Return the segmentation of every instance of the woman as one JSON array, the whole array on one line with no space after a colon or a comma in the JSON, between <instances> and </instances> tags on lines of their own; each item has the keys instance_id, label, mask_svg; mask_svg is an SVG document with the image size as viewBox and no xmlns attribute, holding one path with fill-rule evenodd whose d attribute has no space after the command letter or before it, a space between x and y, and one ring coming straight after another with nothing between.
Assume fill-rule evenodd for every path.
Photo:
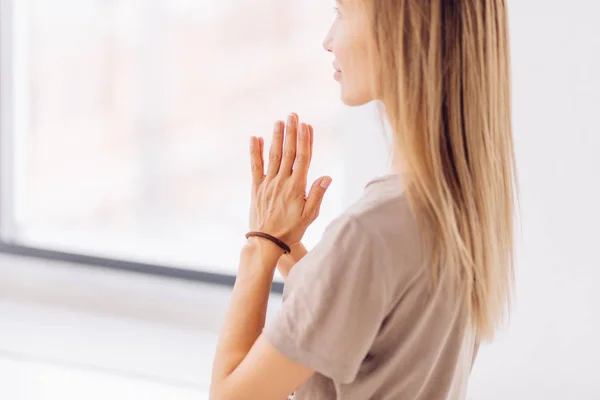
<instances>
[{"instance_id":1,"label":"woman","mask_svg":"<svg viewBox=\"0 0 600 400\"><path fill-rule=\"evenodd\" d=\"M323 47L335 55L335 78L340 83L342 101L352 107L379 99L393 130L394 173L368 183L360 200L329 225L317 246L306 254L299 243L308 225L315 219L330 177L318 178L305 198L306 179L312 148L312 128L291 115L285 128L280 121L275 126L267 172L263 174L263 140L251 138L253 184L250 230L254 232L242 250L238 276L215 357L211 393L211 399L240 399L281 400L294 390L296 399L464 399L469 375L481 340L490 340L507 312L513 279L513 209L515 174L511 126L508 37L506 1L499 0L343 0ZM270 324L263 328L271 281L278 261L291 244L296 250L279 262L283 275L287 277L282 309Z\"/></svg>"}]
</instances>

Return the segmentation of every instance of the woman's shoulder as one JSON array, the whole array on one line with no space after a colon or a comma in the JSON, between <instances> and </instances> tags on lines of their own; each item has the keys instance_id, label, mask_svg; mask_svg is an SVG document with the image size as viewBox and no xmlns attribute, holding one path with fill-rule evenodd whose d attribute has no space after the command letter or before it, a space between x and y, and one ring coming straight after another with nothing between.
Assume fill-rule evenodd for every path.
<instances>
[{"instance_id":1,"label":"woman's shoulder","mask_svg":"<svg viewBox=\"0 0 600 400\"><path fill-rule=\"evenodd\" d=\"M401 191L388 191L384 197L381 193L374 193L366 190L359 200L346 210L338 219L337 224L343 225L349 221L355 221L365 233L371 236L376 243L385 246L409 245L412 249L413 242L409 239L419 235L419 226L405 192Z\"/></svg>"},{"instance_id":2,"label":"woman's shoulder","mask_svg":"<svg viewBox=\"0 0 600 400\"><path fill-rule=\"evenodd\" d=\"M391 280L399 283L412 281L416 277L421 275L424 257L422 250L423 245L421 228L405 193L399 192L386 197L378 196L373 196L366 191L362 198L351 207L342 215L337 223L340 228L350 223L359 227L353 231L357 234L368 240L375 256L374 261L378 264L378 268L384 269Z\"/></svg>"}]
</instances>

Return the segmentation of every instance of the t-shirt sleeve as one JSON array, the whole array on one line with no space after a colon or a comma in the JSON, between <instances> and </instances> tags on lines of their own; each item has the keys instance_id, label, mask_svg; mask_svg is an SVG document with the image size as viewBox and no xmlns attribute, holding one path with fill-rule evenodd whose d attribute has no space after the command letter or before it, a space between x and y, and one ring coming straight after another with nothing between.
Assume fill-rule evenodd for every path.
<instances>
[{"instance_id":1,"label":"t-shirt sleeve","mask_svg":"<svg viewBox=\"0 0 600 400\"><path fill-rule=\"evenodd\" d=\"M373 244L373 239L356 218L347 216L333 222L326 230L320 242L297 263L289 274L284 292L284 300L281 311L264 330L263 334L274 347L289 359L342 383L348 383L354 380L375 339L387 312L388 292L386 274L382 269L383 263L378 262L378 253Z\"/></svg>"}]
</instances>

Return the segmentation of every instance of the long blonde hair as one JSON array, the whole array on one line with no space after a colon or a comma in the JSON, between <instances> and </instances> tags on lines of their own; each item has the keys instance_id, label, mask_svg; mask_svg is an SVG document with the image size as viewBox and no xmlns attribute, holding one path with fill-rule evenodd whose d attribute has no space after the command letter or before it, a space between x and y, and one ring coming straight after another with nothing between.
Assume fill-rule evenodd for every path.
<instances>
[{"instance_id":1,"label":"long blonde hair","mask_svg":"<svg viewBox=\"0 0 600 400\"><path fill-rule=\"evenodd\" d=\"M377 72L375 85L378 97L382 100L393 132L395 159L401 159L404 173L410 183L407 187L407 195L421 224L432 227L432 257L429 261L436 283L442 271L451 275L465 294L465 304L471 325L481 340L490 340L508 312L514 279L513 234L515 203L517 193L511 119L509 39L506 0L362 0L369 16L374 38L373 58Z\"/></svg>"}]
</instances>

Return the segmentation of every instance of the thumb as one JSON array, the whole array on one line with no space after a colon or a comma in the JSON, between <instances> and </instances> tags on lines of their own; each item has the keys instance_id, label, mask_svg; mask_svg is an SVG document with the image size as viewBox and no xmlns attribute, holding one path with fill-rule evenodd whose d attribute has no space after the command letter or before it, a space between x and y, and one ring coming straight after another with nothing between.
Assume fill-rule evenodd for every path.
<instances>
[{"instance_id":1,"label":"thumb","mask_svg":"<svg viewBox=\"0 0 600 400\"><path fill-rule=\"evenodd\" d=\"M332 178L326 176L318 179L313 183L307 199L307 202L305 208L305 214L313 219L318 216L320 207L325 193L332 181Z\"/></svg>"}]
</instances>

